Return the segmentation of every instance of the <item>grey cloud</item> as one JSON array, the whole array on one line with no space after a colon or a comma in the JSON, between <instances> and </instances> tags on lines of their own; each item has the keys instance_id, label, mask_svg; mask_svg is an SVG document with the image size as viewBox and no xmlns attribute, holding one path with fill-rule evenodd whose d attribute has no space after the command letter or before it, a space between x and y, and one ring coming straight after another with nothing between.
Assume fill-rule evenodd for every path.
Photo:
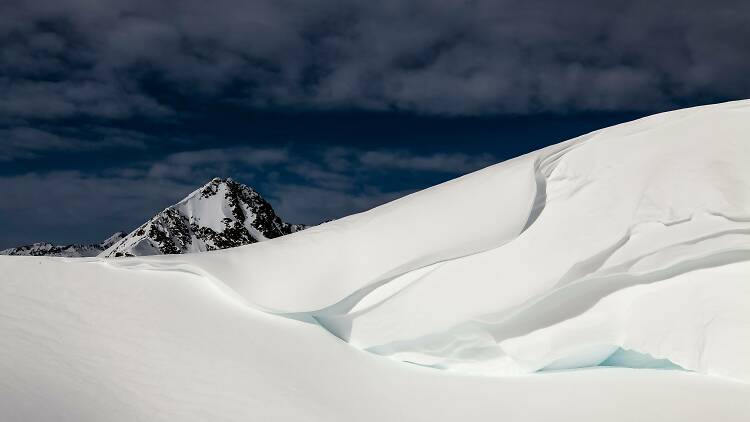
<instances>
[{"instance_id":1,"label":"grey cloud","mask_svg":"<svg viewBox=\"0 0 750 422\"><path fill-rule=\"evenodd\" d=\"M413 192L415 190L405 190L386 192L373 188L360 192L340 191L311 186L290 184L277 186L277 190L274 195L274 206L277 212L287 221L301 222L314 224L325 220L341 217L366 210L398 198Z\"/></svg>"},{"instance_id":2,"label":"grey cloud","mask_svg":"<svg viewBox=\"0 0 750 422\"><path fill-rule=\"evenodd\" d=\"M322 188L341 191L353 188L355 184L354 177L350 174L338 171L334 168L328 168L315 162L306 160L292 163L286 168L291 172L301 177L315 186Z\"/></svg>"},{"instance_id":3,"label":"grey cloud","mask_svg":"<svg viewBox=\"0 0 750 422\"><path fill-rule=\"evenodd\" d=\"M185 151L171 154L161 159L136 168L117 169L118 174L128 174L132 177L167 178L182 180L190 177L205 179L219 175L227 175L242 172L249 177L258 172L280 171L299 177L313 187L341 191L357 188L362 180L380 172L396 171L433 172L452 174L464 174L498 162L496 158L486 153L472 155L461 153L433 153L423 154L405 150L364 150L342 147L332 147L313 152L299 153L293 149L280 148L233 147Z\"/></svg>"},{"instance_id":4,"label":"grey cloud","mask_svg":"<svg viewBox=\"0 0 750 422\"><path fill-rule=\"evenodd\" d=\"M0 83L4 95L0 100L0 113L11 117L48 119L74 117L82 115L108 119L118 119L141 115L160 117L168 116L172 113L170 109L144 94L119 88L113 81L69 80L52 82L6 78L1 78Z\"/></svg>"},{"instance_id":5,"label":"grey cloud","mask_svg":"<svg viewBox=\"0 0 750 422\"><path fill-rule=\"evenodd\" d=\"M412 151L383 149L369 150L341 147L327 148L308 158L294 157L284 169L303 178L308 184L317 188L339 191L359 189L362 185L363 179L372 178L390 172L406 171L411 172L429 172L459 175L477 170L497 162L496 158L490 154L484 153L473 155L461 153L416 153Z\"/></svg>"},{"instance_id":6,"label":"grey cloud","mask_svg":"<svg viewBox=\"0 0 750 422\"><path fill-rule=\"evenodd\" d=\"M472 155L460 153L434 153L426 155L416 155L403 151L376 150L364 152L359 156L359 160L363 165L385 169L395 169L421 171L431 171L453 173L466 173L496 163L496 159L491 154L484 154Z\"/></svg>"},{"instance_id":7,"label":"grey cloud","mask_svg":"<svg viewBox=\"0 0 750 422\"><path fill-rule=\"evenodd\" d=\"M149 79L158 81L159 89L205 100L227 102L256 108L287 107L306 109L354 108L376 110L407 110L421 113L468 114L628 110L651 111L698 99L733 99L750 95L750 3L743 0L594 1L450 0L400 0L368 1L236 0L161 2L107 0L97 1L64 0L56 1L5 1L0 8L0 70L7 76L3 84L8 93L0 103L0 113L39 118L84 115L113 119L136 115L167 116L181 105L161 99L147 88Z\"/></svg>"},{"instance_id":8,"label":"grey cloud","mask_svg":"<svg viewBox=\"0 0 750 422\"><path fill-rule=\"evenodd\" d=\"M151 139L147 135L134 131L96 126L84 127L77 129L57 132L26 126L17 126L8 128L0 128L0 162L18 159L32 159L44 154L55 152L95 151L111 148L144 148Z\"/></svg>"},{"instance_id":9,"label":"grey cloud","mask_svg":"<svg viewBox=\"0 0 750 422\"><path fill-rule=\"evenodd\" d=\"M183 179L200 175L206 178L229 174L238 167L242 166L246 168L262 169L268 165L283 163L289 160L288 150L281 148L267 148L237 147L235 148L213 149L180 152L169 155L164 159L150 165L147 176L154 178L170 178Z\"/></svg>"},{"instance_id":10,"label":"grey cloud","mask_svg":"<svg viewBox=\"0 0 750 422\"><path fill-rule=\"evenodd\" d=\"M0 161L8 161L19 158L26 159L35 157L39 151L59 150L78 146L75 140L66 139L54 134L33 128L27 127L15 127L10 129L0 129L0 137L3 141L2 147L0 147Z\"/></svg>"}]
</instances>

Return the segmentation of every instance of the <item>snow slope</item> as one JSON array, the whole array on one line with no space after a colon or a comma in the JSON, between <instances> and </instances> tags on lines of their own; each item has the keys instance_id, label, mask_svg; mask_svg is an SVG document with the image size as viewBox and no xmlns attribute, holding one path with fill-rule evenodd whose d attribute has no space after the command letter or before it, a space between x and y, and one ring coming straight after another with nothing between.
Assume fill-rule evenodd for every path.
<instances>
[{"instance_id":1,"label":"snow slope","mask_svg":"<svg viewBox=\"0 0 750 422\"><path fill-rule=\"evenodd\" d=\"M432 421L437 420L746 421L750 410L750 200L750 100L669 112L609 128L511 160L358 214L265 242L201 254L77 260L29 257L0 257L0 414L10 420L239 420Z\"/></svg>"},{"instance_id":2,"label":"snow slope","mask_svg":"<svg viewBox=\"0 0 750 422\"><path fill-rule=\"evenodd\" d=\"M536 371L568 358L576 367L596 365L620 347L668 360L686 369L750 381L750 318L741 299L750 299L747 288L750 236L750 105L744 101L665 113L596 132L488 168L375 209L257 247L193 259L193 264L212 274L255 306L277 313L308 313L339 337L360 348L405 361L454 371L499 375ZM248 275L239 271L244 260L275 262L291 255L302 264L297 267L267 265ZM563 326L576 335L558 335ZM677 306L673 315L662 314L670 306ZM461 227L451 226L450 221L462 221ZM714 296L699 292L716 290Z\"/></svg>"}]
</instances>

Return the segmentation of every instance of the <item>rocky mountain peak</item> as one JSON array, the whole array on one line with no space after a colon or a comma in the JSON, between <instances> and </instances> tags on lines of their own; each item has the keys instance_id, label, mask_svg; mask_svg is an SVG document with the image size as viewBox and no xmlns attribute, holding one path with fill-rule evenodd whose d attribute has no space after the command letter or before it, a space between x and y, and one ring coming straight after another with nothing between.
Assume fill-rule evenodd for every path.
<instances>
[{"instance_id":1,"label":"rocky mountain peak","mask_svg":"<svg viewBox=\"0 0 750 422\"><path fill-rule=\"evenodd\" d=\"M303 229L304 225L295 225L284 222L278 217L270 204L255 190L230 178L214 178L200 188L191 193L178 203L168 207L121 240L110 247L100 255L109 257L163 254L176 254L221 249L249 244L289 234Z\"/></svg>"}]
</instances>

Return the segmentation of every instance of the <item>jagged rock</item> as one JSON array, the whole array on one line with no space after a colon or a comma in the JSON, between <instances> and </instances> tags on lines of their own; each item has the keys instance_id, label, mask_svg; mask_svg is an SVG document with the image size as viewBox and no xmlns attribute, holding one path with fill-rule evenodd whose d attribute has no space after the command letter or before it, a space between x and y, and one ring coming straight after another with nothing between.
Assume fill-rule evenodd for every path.
<instances>
[{"instance_id":1,"label":"jagged rock","mask_svg":"<svg viewBox=\"0 0 750 422\"><path fill-rule=\"evenodd\" d=\"M105 257L135 256L197 252L228 248L249 244L285 235L304 229L306 226L285 223L276 215L271 205L253 189L229 178L225 179L215 178L210 182L193 192L181 201L167 208L100 254Z\"/></svg>"}]
</instances>

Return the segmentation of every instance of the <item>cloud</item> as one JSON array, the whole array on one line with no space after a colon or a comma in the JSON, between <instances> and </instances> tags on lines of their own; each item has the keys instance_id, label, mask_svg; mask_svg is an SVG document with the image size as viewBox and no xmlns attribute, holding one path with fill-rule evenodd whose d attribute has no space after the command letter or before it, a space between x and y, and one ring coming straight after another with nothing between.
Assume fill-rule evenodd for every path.
<instances>
[{"instance_id":1,"label":"cloud","mask_svg":"<svg viewBox=\"0 0 750 422\"><path fill-rule=\"evenodd\" d=\"M363 201L369 204L382 203L382 198L394 198L389 192L380 192L377 187L384 175L406 173L433 173L456 176L477 170L497 162L494 156L485 153L473 155L461 153L419 153L407 150L376 149L372 150L342 147L331 147L319 151L311 156L293 155L283 170L301 178L304 185L295 186L295 190L302 191L302 186L307 186L311 188L309 196L320 195L321 200L327 197L323 192L349 193L368 191L370 196L378 199ZM349 211L356 209L360 211L364 209L352 206L360 201L350 196L349 201L350 205L342 208ZM325 206L332 210L337 208L335 200ZM340 210L329 215L345 215ZM402 192L414 191L415 186ZM276 197L285 198L279 193ZM301 214L297 210L293 214Z\"/></svg>"},{"instance_id":2,"label":"cloud","mask_svg":"<svg viewBox=\"0 0 750 422\"><path fill-rule=\"evenodd\" d=\"M484 154L472 155L460 153L434 153L426 155L416 155L403 151L374 150L365 152L358 156L360 163L366 166L384 169L396 169L418 171L431 171L453 173L466 173L496 163L496 159L491 154Z\"/></svg>"},{"instance_id":3,"label":"cloud","mask_svg":"<svg viewBox=\"0 0 750 422\"><path fill-rule=\"evenodd\" d=\"M13 176L0 177L0 189L3 199L0 203L1 248L28 243L46 241L64 243L100 241L117 230L131 230L161 209L175 202L195 188L195 186L162 179L157 183L147 179L135 179L124 177L107 177L85 174L75 171L57 171L44 173L31 173Z\"/></svg>"},{"instance_id":4,"label":"cloud","mask_svg":"<svg viewBox=\"0 0 750 422\"><path fill-rule=\"evenodd\" d=\"M269 148L235 147L236 148L212 149L207 149L174 153L169 155L165 158L150 165L148 169L148 177L155 178L164 178L183 179L200 175L206 179L219 175L229 174L238 167L249 168L260 170L269 165L283 163L289 160L288 151L283 148Z\"/></svg>"},{"instance_id":5,"label":"cloud","mask_svg":"<svg viewBox=\"0 0 750 422\"><path fill-rule=\"evenodd\" d=\"M9 117L24 118L53 119L86 116L107 119L120 119L138 116L164 117L171 114L172 110L143 93L119 88L114 81L78 80L74 79L53 82L7 78L0 78L0 88L5 94L0 99L0 114Z\"/></svg>"},{"instance_id":6,"label":"cloud","mask_svg":"<svg viewBox=\"0 0 750 422\"><path fill-rule=\"evenodd\" d=\"M0 88L5 92L0 102L0 114L31 119L52 119L86 116L104 119L125 119L137 116L156 118L177 117L186 104L228 104L251 108L403 110L420 113L457 115L628 110L653 111L685 103L750 96L750 3L743 0L700 1L696 0L533 1L511 0L398 0L368 1L320 0L312 4L302 0L235 0L163 2L130 1L31 0L2 2L0 15Z\"/></svg>"},{"instance_id":7,"label":"cloud","mask_svg":"<svg viewBox=\"0 0 750 422\"><path fill-rule=\"evenodd\" d=\"M145 148L148 142L152 141L147 135L134 131L106 127L92 126L75 129L53 131L26 126L17 126L6 128L0 128L0 163L18 159L33 159L45 154L60 152L66 152L97 151L115 148L140 149Z\"/></svg>"},{"instance_id":8,"label":"cloud","mask_svg":"<svg viewBox=\"0 0 750 422\"><path fill-rule=\"evenodd\" d=\"M99 241L116 230L132 230L162 209L176 202L214 177L232 177L253 187L269 200L286 221L312 224L366 210L433 184L482 167L496 160L485 154L472 157L465 154L426 154L405 150L361 150L345 147L333 147L310 151L302 151L292 148L268 148L232 147L177 152L162 157L98 171L60 171L34 172L0 177L0 248L40 241L49 241L63 243ZM56 146L60 140L52 136L48 142ZM414 178L414 174L431 176L424 179Z\"/></svg>"},{"instance_id":9,"label":"cloud","mask_svg":"<svg viewBox=\"0 0 750 422\"><path fill-rule=\"evenodd\" d=\"M316 187L338 191L342 191L354 188L355 184L355 178L349 173L339 171L335 168L329 168L324 165L308 160L294 162L289 164L286 169Z\"/></svg>"},{"instance_id":10,"label":"cloud","mask_svg":"<svg viewBox=\"0 0 750 422\"><path fill-rule=\"evenodd\" d=\"M413 192L415 189L384 192L377 188L371 187L363 191L341 191L306 185L288 184L279 184L273 196L275 198L274 207L278 214L288 221L315 224L326 220L338 218L355 213L367 210Z\"/></svg>"}]
</instances>

